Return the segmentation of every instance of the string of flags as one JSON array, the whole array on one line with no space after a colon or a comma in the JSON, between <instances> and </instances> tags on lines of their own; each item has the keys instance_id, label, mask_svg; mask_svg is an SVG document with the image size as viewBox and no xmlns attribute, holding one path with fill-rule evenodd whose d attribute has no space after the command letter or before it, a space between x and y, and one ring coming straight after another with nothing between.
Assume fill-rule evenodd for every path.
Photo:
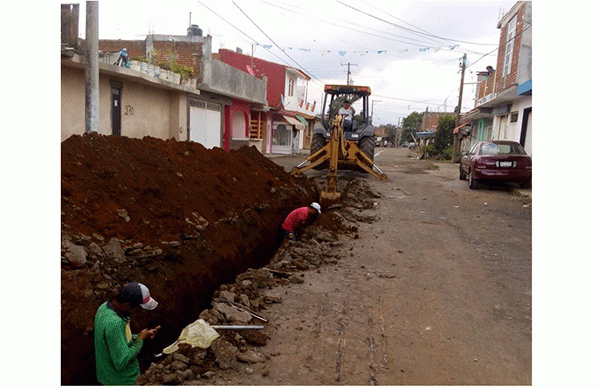
<instances>
[{"instance_id":1,"label":"string of flags","mask_svg":"<svg viewBox=\"0 0 600 388\"><path fill-rule=\"evenodd\" d=\"M407 49L399 50L357 50L353 51L349 50L327 50L319 49L297 48L287 46L289 47L282 47L283 51L290 50L298 50L308 52L316 52L324 56L332 53L335 55L336 51L339 56L344 56L349 53L358 54L361 56L368 54L372 54L376 53L377 55L389 53L393 54L395 53L399 54L407 52L412 50ZM417 49L420 52L425 52L430 51L437 52L443 48L447 47L422 47ZM263 44L257 44L260 46L270 51L273 45ZM452 46L448 46L447 49L454 50L458 45L454 45Z\"/></svg>"}]
</instances>

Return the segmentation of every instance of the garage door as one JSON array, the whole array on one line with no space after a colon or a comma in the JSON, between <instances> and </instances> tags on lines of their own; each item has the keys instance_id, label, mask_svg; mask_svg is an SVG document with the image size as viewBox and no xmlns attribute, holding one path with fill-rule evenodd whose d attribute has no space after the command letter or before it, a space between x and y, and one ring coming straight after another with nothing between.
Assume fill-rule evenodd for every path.
<instances>
[{"instance_id":1,"label":"garage door","mask_svg":"<svg viewBox=\"0 0 600 388\"><path fill-rule=\"evenodd\" d=\"M190 104L190 140L201 144L208 149L215 147L221 147L221 105L213 103L201 101L192 101Z\"/></svg>"}]
</instances>

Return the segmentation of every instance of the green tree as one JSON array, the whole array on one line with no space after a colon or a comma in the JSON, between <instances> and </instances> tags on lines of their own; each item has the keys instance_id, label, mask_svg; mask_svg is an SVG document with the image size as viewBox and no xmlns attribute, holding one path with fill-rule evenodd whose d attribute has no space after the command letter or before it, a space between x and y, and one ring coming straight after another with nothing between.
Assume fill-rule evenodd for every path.
<instances>
[{"instance_id":1,"label":"green tree","mask_svg":"<svg viewBox=\"0 0 600 388\"><path fill-rule=\"evenodd\" d=\"M445 114L439 118L433 142L433 154L438 157L442 156L446 156L445 153L449 147L451 147L453 143L453 130L455 127L455 117L449 114Z\"/></svg>"},{"instance_id":2,"label":"green tree","mask_svg":"<svg viewBox=\"0 0 600 388\"><path fill-rule=\"evenodd\" d=\"M384 136L388 141L393 143L396 147L397 145L396 143L395 145L396 137L396 132L398 131L398 127L392 124L387 124L383 127L385 128L385 133L386 135Z\"/></svg>"},{"instance_id":3,"label":"green tree","mask_svg":"<svg viewBox=\"0 0 600 388\"><path fill-rule=\"evenodd\" d=\"M423 113L412 112L412 113L402 119L401 128L402 131L401 140L411 142L412 140L411 132L413 136L417 132L421 125L423 118Z\"/></svg>"}]
</instances>

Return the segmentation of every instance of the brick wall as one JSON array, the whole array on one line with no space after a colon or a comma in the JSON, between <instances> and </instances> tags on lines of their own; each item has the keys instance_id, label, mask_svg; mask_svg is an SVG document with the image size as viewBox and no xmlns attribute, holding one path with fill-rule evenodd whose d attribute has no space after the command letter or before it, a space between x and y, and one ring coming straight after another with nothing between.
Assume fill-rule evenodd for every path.
<instances>
[{"instance_id":1,"label":"brick wall","mask_svg":"<svg viewBox=\"0 0 600 388\"><path fill-rule=\"evenodd\" d=\"M135 40L99 40L99 50L109 52L113 52L118 53L122 48L127 48L128 54L130 59L137 57L146 57L146 46L145 41Z\"/></svg>"},{"instance_id":2,"label":"brick wall","mask_svg":"<svg viewBox=\"0 0 600 388\"><path fill-rule=\"evenodd\" d=\"M431 112L427 111L423 112L423 116L421 126L418 131L436 131L440 116L441 117L449 113L445 113Z\"/></svg>"},{"instance_id":3,"label":"brick wall","mask_svg":"<svg viewBox=\"0 0 600 388\"><path fill-rule=\"evenodd\" d=\"M179 64L191 67L194 71L194 77L197 77L200 73L202 50L202 43L159 40L153 40L153 48L155 55L155 59L154 63L168 62L172 59ZM119 52L122 48L127 48L130 60L139 57L146 58L146 40L99 40L99 50L110 52Z\"/></svg>"},{"instance_id":4,"label":"brick wall","mask_svg":"<svg viewBox=\"0 0 600 388\"><path fill-rule=\"evenodd\" d=\"M188 42L156 41L153 42L153 49L156 54L156 62L169 62L172 58L179 64L188 66L194 69L194 75L198 75L200 71L201 58L202 54L202 43Z\"/></svg>"}]
</instances>

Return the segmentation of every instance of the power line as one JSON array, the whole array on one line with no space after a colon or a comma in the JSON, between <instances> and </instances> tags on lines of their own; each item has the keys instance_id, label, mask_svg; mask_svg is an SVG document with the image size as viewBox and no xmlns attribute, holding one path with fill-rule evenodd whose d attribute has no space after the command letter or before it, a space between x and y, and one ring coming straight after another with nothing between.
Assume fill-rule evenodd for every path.
<instances>
[{"instance_id":1,"label":"power line","mask_svg":"<svg viewBox=\"0 0 600 388\"><path fill-rule=\"evenodd\" d=\"M290 56L267 34L234 2L236 1L232 1L233 4L245 15L256 28L260 30L274 45L280 50L291 60L302 70L316 80L324 85L325 83L316 77L312 75L307 71L296 61Z\"/></svg>"},{"instance_id":2,"label":"power line","mask_svg":"<svg viewBox=\"0 0 600 388\"><path fill-rule=\"evenodd\" d=\"M414 103L426 105L444 106L444 104L439 104L435 103L425 100L420 101L414 100L405 99L396 97L385 96L381 95L371 95L374 97L384 98L393 100L397 100L402 101Z\"/></svg>"},{"instance_id":3,"label":"power line","mask_svg":"<svg viewBox=\"0 0 600 388\"><path fill-rule=\"evenodd\" d=\"M433 34L420 32L412 29L410 29L388 21L360 10L354 7L342 2L343 1L338 0L338 4L339 3L348 7L358 12L362 13L375 19L391 25L402 29L407 30L416 34L424 36L428 36L443 40L454 42L458 42L462 43L478 45L492 45L494 44L489 44L473 42L464 41L455 39L450 39L438 36Z\"/></svg>"},{"instance_id":4,"label":"power line","mask_svg":"<svg viewBox=\"0 0 600 388\"><path fill-rule=\"evenodd\" d=\"M295 14L306 17L310 17L317 20L327 24L327 25L334 26L346 29L368 35L383 39L389 40L414 46L423 47L425 42L420 41L419 40L420 44L391 38L360 30L346 26L334 23L330 20L325 20L309 15L304 14L284 8L279 5L273 4L263 0L263 4L264 3L271 6L276 7ZM406 39L416 40L415 39L401 36L382 31L377 30L354 23L346 21L344 22L346 23L364 28L370 29L370 30ZM482 54L480 53L474 53L477 54Z\"/></svg>"},{"instance_id":5,"label":"power line","mask_svg":"<svg viewBox=\"0 0 600 388\"><path fill-rule=\"evenodd\" d=\"M234 25L214 11L198 0L197 2L209 11L232 27L239 32L248 38L258 46L259 44L258 40L255 39ZM285 60L274 53L268 49L268 53L269 52L288 66L292 67L294 66L289 65ZM309 74L311 73L306 72L306 73L319 82L321 82L324 86L324 83L317 78L311 75Z\"/></svg>"},{"instance_id":6,"label":"power line","mask_svg":"<svg viewBox=\"0 0 600 388\"><path fill-rule=\"evenodd\" d=\"M301 16L305 17L309 17L328 24L328 25L332 24L331 21L324 20L317 18L313 16L302 13L285 8L278 4L274 4L264 0L262 2L273 7L279 8L291 13ZM413 40L420 43L425 44L430 44L427 42L420 41L416 39L402 36L383 31L378 30L358 24L354 22L351 22L343 20L341 21L351 25L364 28L381 33L387 34L393 36L401 38ZM408 44L414 44L412 45L423 46L418 44L408 42L400 41L400 42ZM337 25L335 25L344 28L349 28ZM354 31L361 32L363 31L355 30ZM385 37L377 36L386 39Z\"/></svg>"},{"instance_id":7,"label":"power line","mask_svg":"<svg viewBox=\"0 0 600 388\"><path fill-rule=\"evenodd\" d=\"M404 23L421 31L424 33L429 34L427 31L419 27L405 21L397 17L372 5L367 3L368 5L377 10L387 15ZM445 39L446 41L450 42L452 42L446 39Z\"/></svg>"}]
</instances>

